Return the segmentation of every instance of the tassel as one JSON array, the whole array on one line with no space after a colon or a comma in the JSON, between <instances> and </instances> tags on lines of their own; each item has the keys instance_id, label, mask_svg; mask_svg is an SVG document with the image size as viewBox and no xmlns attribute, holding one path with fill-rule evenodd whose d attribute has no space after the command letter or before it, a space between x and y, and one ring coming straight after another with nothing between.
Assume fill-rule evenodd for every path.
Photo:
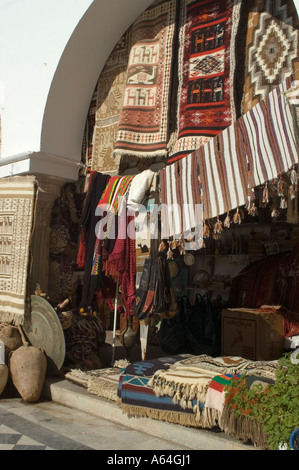
<instances>
[{"instance_id":1,"label":"tassel","mask_svg":"<svg viewBox=\"0 0 299 470\"><path fill-rule=\"evenodd\" d=\"M208 238L210 235L210 230L207 224L205 223L204 222L203 229L203 238Z\"/></svg>"},{"instance_id":2,"label":"tassel","mask_svg":"<svg viewBox=\"0 0 299 470\"><path fill-rule=\"evenodd\" d=\"M225 228L230 228L231 222L231 220L229 212L227 212L227 215L224 221L224 224L223 224Z\"/></svg>"},{"instance_id":3,"label":"tassel","mask_svg":"<svg viewBox=\"0 0 299 470\"><path fill-rule=\"evenodd\" d=\"M256 216L258 215L258 211L256 206L254 202L253 202L251 206L248 211L248 214L252 216Z\"/></svg>"},{"instance_id":4,"label":"tassel","mask_svg":"<svg viewBox=\"0 0 299 470\"><path fill-rule=\"evenodd\" d=\"M263 205L267 205L269 202L269 192L268 185L266 184L263 191L262 202Z\"/></svg>"},{"instance_id":5,"label":"tassel","mask_svg":"<svg viewBox=\"0 0 299 470\"><path fill-rule=\"evenodd\" d=\"M275 208L273 208L271 213L271 217L274 218L278 217L279 215L279 211Z\"/></svg>"},{"instance_id":6,"label":"tassel","mask_svg":"<svg viewBox=\"0 0 299 470\"><path fill-rule=\"evenodd\" d=\"M291 184L296 188L297 188L298 182L298 176L296 171L294 167L291 171L290 177L291 181Z\"/></svg>"},{"instance_id":7,"label":"tassel","mask_svg":"<svg viewBox=\"0 0 299 470\"><path fill-rule=\"evenodd\" d=\"M173 258L173 253L170 247L169 248L167 254L167 259L169 260Z\"/></svg>"},{"instance_id":8,"label":"tassel","mask_svg":"<svg viewBox=\"0 0 299 470\"><path fill-rule=\"evenodd\" d=\"M288 194L289 198L292 200L294 200L296 196L295 186L293 184L289 187Z\"/></svg>"},{"instance_id":9,"label":"tassel","mask_svg":"<svg viewBox=\"0 0 299 470\"><path fill-rule=\"evenodd\" d=\"M213 236L214 239L219 239L221 238L221 234L223 230L222 223L219 219L218 217L214 227Z\"/></svg>"},{"instance_id":10,"label":"tassel","mask_svg":"<svg viewBox=\"0 0 299 470\"><path fill-rule=\"evenodd\" d=\"M241 216L239 210L239 208L238 208L234 216L233 220L235 224L241 224Z\"/></svg>"},{"instance_id":11,"label":"tassel","mask_svg":"<svg viewBox=\"0 0 299 470\"><path fill-rule=\"evenodd\" d=\"M284 195L284 187L282 177L280 177L278 181L277 188L277 194L279 197L283 197Z\"/></svg>"},{"instance_id":12,"label":"tassel","mask_svg":"<svg viewBox=\"0 0 299 470\"><path fill-rule=\"evenodd\" d=\"M280 209L287 209L288 204L287 199L286 197L282 197L280 203Z\"/></svg>"}]
</instances>

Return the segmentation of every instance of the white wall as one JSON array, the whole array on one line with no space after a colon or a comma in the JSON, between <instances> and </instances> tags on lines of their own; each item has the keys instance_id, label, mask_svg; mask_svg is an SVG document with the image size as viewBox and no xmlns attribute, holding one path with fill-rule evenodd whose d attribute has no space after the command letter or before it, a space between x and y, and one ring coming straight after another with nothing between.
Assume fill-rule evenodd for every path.
<instances>
[{"instance_id":1,"label":"white wall","mask_svg":"<svg viewBox=\"0 0 299 470\"><path fill-rule=\"evenodd\" d=\"M64 49L73 31L80 19L93 0L23 0L0 0L0 79L2 91L0 96L1 106L2 136L2 157L10 156L25 151L40 151L40 138L43 115L49 89L56 69Z\"/></svg>"},{"instance_id":2,"label":"white wall","mask_svg":"<svg viewBox=\"0 0 299 470\"><path fill-rule=\"evenodd\" d=\"M2 131L2 144L1 159L10 158L25 152L46 152L79 161L85 121L93 90L101 70L113 47L122 34L145 8L151 4L151 0L0 0L0 104Z\"/></svg>"}]
</instances>

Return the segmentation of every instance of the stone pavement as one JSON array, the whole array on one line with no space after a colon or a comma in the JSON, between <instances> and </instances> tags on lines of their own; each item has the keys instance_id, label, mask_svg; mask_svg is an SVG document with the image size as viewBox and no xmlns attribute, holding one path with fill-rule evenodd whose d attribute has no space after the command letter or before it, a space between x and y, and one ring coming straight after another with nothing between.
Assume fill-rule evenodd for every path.
<instances>
[{"instance_id":1,"label":"stone pavement","mask_svg":"<svg viewBox=\"0 0 299 470\"><path fill-rule=\"evenodd\" d=\"M157 437L151 436L147 434L99 417L49 401L43 401L33 404L27 404L18 398L0 400L0 450L104 450L131 451L146 450L186 450L187 448Z\"/></svg>"}]
</instances>

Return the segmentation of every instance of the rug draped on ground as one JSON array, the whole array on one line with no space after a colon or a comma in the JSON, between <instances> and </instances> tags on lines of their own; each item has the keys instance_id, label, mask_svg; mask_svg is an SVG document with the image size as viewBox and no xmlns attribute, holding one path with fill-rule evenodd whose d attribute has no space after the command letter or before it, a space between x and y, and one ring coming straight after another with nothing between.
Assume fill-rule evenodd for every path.
<instances>
[{"instance_id":1,"label":"rug draped on ground","mask_svg":"<svg viewBox=\"0 0 299 470\"><path fill-rule=\"evenodd\" d=\"M121 371L121 367L112 367L114 368L97 369L89 371L83 371L79 369L73 369L66 373L65 378L70 381L86 388L87 392L91 394L111 400L117 402L117 391L119 379Z\"/></svg>"},{"instance_id":2,"label":"rug draped on ground","mask_svg":"<svg viewBox=\"0 0 299 470\"><path fill-rule=\"evenodd\" d=\"M209 387L212 380L216 375L226 374L237 375L248 373L262 376L272 378L278 363L277 361L252 361L239 357L228 356L213 358L206 355L199 355L178 362L172 366L166 371L164 370L156 371L149 383L157 396L170 396L174 402L179 404L183 408L192 408L198 420L202 419L207 426L209 421L205 422L205 413L202 418L202 411L199 403L205 403ZM197 404L194 405L194 399Z\"/></svg>"},{"instance_id":3,"label":"rug draped on ground","mask_svg":"<svg viewBox=\"0 0 299 470\"><path fill-rule=\"evenodd\" d=\"M12 323L16 325L23 324L29 307L27 303L28 299L27 297L28 293L27 289L30 266L31 245L34 220L37 189L37 184L34 177L14 177L7 179L2 179L0 190L0 290L1 294L0 299L0 321L4 323Z\"/></svg>"},{"instance_id":4,"label":"rug draped on ground","mask_svg":"<svg viewBox=\"0 0 299 470\"><path fill-rule=\"evenodd\" d=\"M196 416L192 408L183 409L178 403L174 403L171 397L165 396L157 396L150 384L151 378L156 370L168 370L176 361L191 356L189 355L176 355L169 357L164 357L157 359L134 363L130 365L122 371L120 378L118 390L118 402L123 412L133 416L149 417L150 418L191 427L204 427L204 423L202 415ZM204 404L200 403L200 407L203 408Z\"/></svg>"}]
</instances>

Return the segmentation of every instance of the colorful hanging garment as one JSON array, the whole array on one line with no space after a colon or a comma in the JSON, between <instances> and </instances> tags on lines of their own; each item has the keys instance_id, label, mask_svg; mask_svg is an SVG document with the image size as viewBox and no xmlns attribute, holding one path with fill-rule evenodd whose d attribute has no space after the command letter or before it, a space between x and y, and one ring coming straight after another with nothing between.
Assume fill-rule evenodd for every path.
<instances>
[{"instance_id":1,"label":"colorful hanging garment","mask_svg":"<svg viewBox=\"0 0 299 470\"><path fill-rule=\"evenodd\" d=\"M122 177L118 176L112 176L109 180L97 206L97 213L99 216L103 216L95 229L97 234L94 246L93 258L91 272L92 276L98 276L102 268L103 256L103 242L105 239L105 251L109 252L113 249L115 241L117 237L118 225L118 216L122 216L120 212L123 207L123 202L128 192L129 188L134 176L126 176Z\"/></svg>"},{"instance_id":2,"label":"colorful hanging garment","mask_svg":"<svg viewBox=\"0 0 299 470\"><path fill-rule=\"evenodd\" d=\"M198 210L201 204L200 193L200 184L198 178L197 158L195 154L190 154L185 158L168 166L160 171L160 190L162 207L161 211L162 223L162 238L166 238L169 236L180 237L181 234L189 231L194 228L199 226L202 222L201 214Z\"/></svg>"},{"instance_id":3,"label":"colorful hanging garment","mask_svg":"<svg viewBox=\"0 0 299 470\"><path fill-rule=\"evenodd\" d=\"M289 88L292 78L290 78L274 90L267 96L266 100L259 103L250 110L237 121L243 136L250 172L250 187L256 187L277 178L280 174L289 170L298 162L298 153L296 147L294 125L289 103L283 92Z\"/></svg>"},{"instance_id":4,"label":"colorful hanging garment","mask_svg":"<svg viewBox=\"0 0 299 470\"><path fill-rule=\"evenodd\" d=\"M235 123L195 152L199 162L199 168L202 187L202 198L204 219L209 219L221 215L246 203L248 192L248 175L246 158L241 135L238 127Z\"/></svg>"},{"instance_id":5,"label":"colorful hanging garment","mask_svg":"<svg viewBox=\"0 0 299 470\"><path fill-rule=\"evenodd\" d=\"M211 1L204 0L198 1L185 0L181 1L180 22L179 79L177 113L177 125L178 137L168 161L173 162L199 148L230 125L236 118L234 95L235 71L235 50L237 42L237 35L241 12L241 2L237 0Z\"/></svg>"},{"instance_id":6,"label":"colorful hanging garment","mask_svg":"<svg viewBox=\"0 0 299 470\"><path fill-rule=\"evenodd\" d=\"M125 176L121 177L116 175L115 177L111 177L106 187L102 197L98 204L98 208L100 207L104 211L110 211L117 215L119 211L120 206L121 198L123 198L127 191L134 176Z\"/></svg>"},{"instance_id":7,"label":"colorful hanging garment","mask_svg":"<svg viewBox=\"0 0 299 470\"><path fill-rule=\"evenodd\" d=\"M292 0L254 0L251 4L248 18L248 22L244 61L239 61L238 70L245 75L245 81L242 108L242 114L246 113L261 100L264 100L269 93L289 76L294 73L299 66L298 52L298 28L299 24L297 10ZM241 71L239 67L243 67L245 61L245 73Z\"/></svg>"},{"instance_id":8,"label":"colorful hanging garment","mask_svg":"<svg viewBox=\"0 0 299 470\"><path fill-rule=\"evenodd\" d=\"M174 41L176 6L176 0L168 0L157 4L156 2L139 17L132 26L131 35L131 47L127 72L127 80L115 147L114 155L143 157L166 156L166 151L168 136L168 110L170 86L170 80L172 69Z\"/></svg>"},{"instance_id":9,"label":"colorful hanging garment","mask_svg":"<svg viewBox=\"0 0 299 470\"><path fill-rule=\"evenodd\" d=\"M94 249L96 238L95 228L101 217L96 214L96 209L98 202L101 197L110 178L110 176L95 172L96 173L91 173L89 186L85 201L83 210L80 222L82 227L79 247L77 261L79 267L84 270L83 286L80 307L86 308L92 304L98 280L91 276L91 272L92 266Z\"/></svg>"},{"instance_id":10,"label":"colorful hanging garment","mask_svg":"<svg viewBox=\"0 0 299 470\"><path fill-rule=\"evenodd\" d=\"M136 247L134 221L134 216L130 215L126 208L128 194L126 194L121 203L122 207L120 213L118 235L112 252L109 256L106 262L103 263L103 268L106 275L111 277L118 282L120 287L122 296L126 310L126 315L127 317L134 314L133 306L135 298L136 266Z\"/></svg>"}]
</instances>

